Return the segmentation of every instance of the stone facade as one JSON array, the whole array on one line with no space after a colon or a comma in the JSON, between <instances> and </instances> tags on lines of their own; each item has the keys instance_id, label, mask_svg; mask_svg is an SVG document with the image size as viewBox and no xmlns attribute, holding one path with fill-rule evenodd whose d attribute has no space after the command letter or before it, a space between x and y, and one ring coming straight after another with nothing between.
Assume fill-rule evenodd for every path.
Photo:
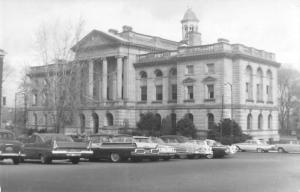
<instances>
[{"instance_id":1,"label":"stone facade","mask_svg":"<svg viewBox=\"0 0 300 192\"><path fill-rule=\"evenodd\" d=\"M281 65L275 61L275 54L238 44L230 44L226 39L220 39L215 43L207 45L201 45L201 35L198 31L198 20L193 12L189 9L181 22L182 26L183 38L181 42L176 42L134 32L130 26L124 26L122 32L110 29L108 33L101 31L93 30L72 48L75 53L74 65L86 66L81 75L83 87L81 91L85 98L78 108L78 113L68 127L63 131L68 134L87 133L94 133L106 130L113 131L124 127L135 128L141 114L150 111L163 118L170 116L173 121L177 121L186 115L193 119L195 125L198 130L199 135L205 136L211 122L217 122L223 118L232 118L241 125L243 131L258 138L267 139L278 139L277 69ZM50 115L45 117L45 113L49 113L38 99L34 107L31 102L29 117L29 126L51 125ZM36 71L43 71L43 67L33 67L31 73L31 81L36 82L43 81L43 75L37 75ZM32 100L42 97L37 93Z\"/></svg>"}]
</instances>

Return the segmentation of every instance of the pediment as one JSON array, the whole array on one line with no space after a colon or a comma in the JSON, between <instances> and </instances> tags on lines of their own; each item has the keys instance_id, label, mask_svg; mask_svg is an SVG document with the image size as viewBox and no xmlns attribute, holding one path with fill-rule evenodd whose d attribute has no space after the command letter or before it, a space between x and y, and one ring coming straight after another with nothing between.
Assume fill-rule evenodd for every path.
<instances>
[{"instance_id":1,"label":"pediment","mask_svg":"<svg viewBox=\"0 0 300 192\"><path fill-rule=\"evenodd\" d=\"M207 82L216 81L216 78L209 76L207 77L202 80L203 82Z\"/></svg>"},{"instance_id":2,"label":"pediment","mask_svg":"<svg viewBox=\"0 0 300 192\"><path fill-rule=\"evenodd\" d=\"M84 49L104 45L114 44L119 42L126 41L126 40L122 38L112 34L96 30L93 30L83 38L75 45L72 48L72 50L76 52L76 50Z\"/></svg>"},{"instance_id":3,"label":"pediment","mask_svg":"<svg viewBox=\"0 0 300 192\"><path fill-rule=\"evenodd\" d=\"M183 83L194 83L196 80L190 77L189 77L185 79L184 78Z\"/></svg>"}]
</instances>

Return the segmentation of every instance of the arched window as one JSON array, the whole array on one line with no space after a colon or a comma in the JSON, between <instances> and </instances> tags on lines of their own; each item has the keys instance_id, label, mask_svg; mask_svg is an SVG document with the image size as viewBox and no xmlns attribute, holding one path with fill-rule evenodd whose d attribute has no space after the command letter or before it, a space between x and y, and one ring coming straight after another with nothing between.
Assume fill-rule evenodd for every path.
<instances>
[{"instance_id":1,"label":"arched window","mask_svg":"<svg viewBox=\"0 0 300 192\"><path fill-rule=\"evenodd\" d=\"M171 125L172 129L175 129L176 127L176 114L175 113L171 113Z\"/></svg>"},{"instance_id":2,"label":"arched window","mask_svg":"<svg viewBox=\"0 0 300 192\"><path fill-rule=\"evenodd\" d=\"M80 133L84 133L85 131L85 118L84 114L83 114L78 115L80 116Z\"/></svg>"},{"instance_id":3,"label":"arched window","mask_svg":"<svg viewBox=\"0 0 300 192\"><path fill-rule=\"evenodd\" d=\"M270 113L268 116L268 129L272 129L272 115Z\"/></svg>"},{"instance_id":4,"label":"arched window","mask_svg":"<svg viewBox=\"0 0 300 192\"><path fill-rule=\"evenodd\" d=\"M208 113L207 115L208 121L208 129L212 129L214 126L214 115L212 113Z\"/></svg>"},{"instance_id":5,"label":"arched window","mask_svg":"<svg viewBox=\"0 0 300 192\"><path fill-rule=\"evenodd\" d=\"M38 118L36 113L34 113L33 116L33 120L34 128L37 129L38 127Z\"/></svg>"},{"instance_id":6,"label":"arched window","mask_svg":"<svg viewBox=\"0 0 300 192\"><path fill-rule=\"evenodd\" d=\"M258 119L258 128L260 131L263 127L263 118L262 114L259 114Z\"/></svg>"},{"instance_id":7,"label":"arched window","mask_svg":"<svg viewBox=\"0 0 300 192\"><path fill-rule=\"evenodd\" d=\"M157 113L155 114L156 124L156 130L161 130L161 121L162 123L161 115Z\"/></svg>"},{"instance_id":8,"label":"arched window","mask_svg":"<svg viewBox=\"0 0 300 192\"><path fill-rule=\"evenodd\" d=\"M141 71L140 74L141 79L140 84L140 97L141 101L147 101L147 73L145 71Z\"/></svg>"},{"instance_id":9,"label":"arched window","mask_svg":"<svg viewBox=\"0 0 300 192\"><path fill-rule=\"evenodd\" d=\"M251 112L249 115L248 113L247 120L247 130L251 130L252 128L252 117Z\"/></svg>"},{"instance_id":10,"label":"arched window","mask_svg":"<svg viewBox=\"0 0 300 192\"><path fill-rule=\"evenodd\" d=\"M47 114L44 114L44 121L45 129L49 128L48 127L48 118Z\"/></svg>"},{"instance_id":11,"label":"arched window","mask_svg":"<svg viewBox=\"0 0 300 192\"><path fill-rule=\"evenodd\" d=\"M92 114L93 122L93 129L94 133L98 133L99 129L99 119L98 114L94 113Z\"/></svg>"},{"instance_id":12,"label":"arched window","mask_svg":"<svg viewBox=\"0 0 300 192\"><path fill-rule=\"evenodd\" d=\"M169 72L169 100L171 100L176 101L177 99L177 70L176 68L172 68Z\"/></svg>"},{"instance_id":13,"label":"arched window","mask_svg":"<svg viewBox=\"0 0 300 192\"><path fill-rule=\"evenodd\" d=\"M258 68L257 73L257 78L258 82L256 88L257 86L257 101L263 101L263 73L261 68Z\"/></svg>"},{"instance_id":14,"label":"arched window","mask_svg":"<svg viewBox=\"0 0 300 192\"><path fill-rule=\"evenodd\" d=\"M162 78L163 76L163 74L161 70L157 69L156 69L154 73L155 73L157 79L158 78Z\"/></svg>"},{"instance_id":15,"label":"arched window","mask_svg":"<svg viewBox=\"0 0 300 192\"><path fill-rule=\"evenodd\" d=\"M186 115L186 119L187 118L193 122L193 114L191 113L187 113Z\"/></svg>"},{"instance_id":16,"label":"arched window","mask_svg":"<svg viewBox=\"0 0 300 192\"><path fill-rule=\"evenodd\" d=\"M147 73L145 71L141 71L140 74L140 78L142 79L146 79L147 77Z\"/></svg>"},{"instance_id":17,"label":"arched window","mask_svg":"<svg viewBox=\"0 0 300 192\"><path fill-rule=\"evenodd\" d=\"M155 81L156 101L162 101L163 99L163 89L162 80L163 74L161 70L157 69L156 69L154 73L155 73L156 77Z\"/></svg>"},{"instance_id":18,"label":"arched window","mask_svg":"<svg viewBox=\"0 0 300 192\"><path fill-rule=\"evenodd\" d=\"M114 119L112 114L111 113L107 113L106 115L107 123L108 126L113 126L114 124Z\"/></svg>"},{"instance_id":19,"label":"arched window","mask_svg":"<svg viewBox=\"0 0 300 192\"><path fill-rule=\"evenodd\" d=\"M272 78L272 74L271 70L268 70L267 73L267 80L266 91L268 100L270 103L273 99L272 96L273 98L273 93Z\"/></svg>"},{"instance_id":20,"label":"arched window","mask_svg":"<svg viewBox=\"0 0 300 192\"><path fill-rule=\"evenodd\" d=\"M246 71L246 93L247 99L252 100L253 98L253 74L251 66L247 66Z\"/></svg>"}]
</instances>

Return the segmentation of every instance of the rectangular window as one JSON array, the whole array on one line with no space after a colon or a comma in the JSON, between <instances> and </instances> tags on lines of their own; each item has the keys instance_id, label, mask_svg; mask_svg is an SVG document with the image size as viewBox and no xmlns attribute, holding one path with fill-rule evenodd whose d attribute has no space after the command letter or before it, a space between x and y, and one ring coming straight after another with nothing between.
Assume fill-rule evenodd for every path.
<instances>
[{"instance_id":1,"label":"rectangular window","mask_svg":"<svg viewBox=\"0 0 300 192\"><path fill-rule=\"evenodd\" d=\"M177 86L178 85L174 84L172 86L172 98L170 99L174 100L177 100Z\"/></svg>"},{"instance_id":2,"label":"rectangular window","mask_svg":"<svg viewBox=\"0 0 300 192\"><path fill-rule=\"evenodd\" d=\"M214 85L212 84L208 85L207 86L208 99L213 99L214 97Z\"/></svg>"},{"instance_id":3,"label":"rectangular window","mask_svg":"<svg viewBox=\"0 0 300 192\"><path fill-rule=\"evenodd\" d=\"M260 100L260 86L261 85L257 84L257 91L256 89L257 96L257 100Z\"/></svg>"},{"instance_id":4,"label":"rectangular window","mask_svg":"<svg viewBox=\"0 0 300 192\"><path fill-rule=\"evenodd\" d=\"M34 93L33 96L32 100L33 98L32 103L32 105L37 105L37 101L38 97L37 99L37 93Z\"/></svg>"},{"instance_id":5,"label":"rectangular window","mask_svg":"<svg viewBox=\"0 0 300 192\"><path fill-rule=\"evenodd\" d=\"M147 101L147 86L142 86L141 89L141 100L143 101Z\"/></svg>"},{"instance_id":6,"label":"rectangular window","mask_svg":"<svg viewBox=\"0 0 300 192\"><path fill-rule=\"evenodd\" d=\"M156 99L157 101L161 101L163 97L162 89L162 85L157 85L156 88Z\"/></svg>"},{"instance_id":7,"label":"rectangular window","mask_svg":"<svg viewBox=\"0 0 300 192\"><path fill-rule=\"evenodd\" d=\"M193 86L187 86L187 95L188 93L187 98L191 100L195 98L193 97L194 95L193 90Z\"/></svg>"},{"instance_id":8,"label":"rectangular window","mask_svg":"<svg viewBox=\"0 0 300 192\"><path fill-rule=\"evenodd\" d=\"M215 73L215 67L214 63L211 63L207 64L207 72L208 74L212 74Z\"/></svg>"},{"instance_id":9,"label":"rectangular window","mask_svg":"<svg viewBox=\"0 0 300 192\"><path fill-rule=\"evenodd\" d=\"M194 74L194 66L192 65L188 65L186 69L187 69L186 73L189 74Z\"/></svg>"}]
</instances>

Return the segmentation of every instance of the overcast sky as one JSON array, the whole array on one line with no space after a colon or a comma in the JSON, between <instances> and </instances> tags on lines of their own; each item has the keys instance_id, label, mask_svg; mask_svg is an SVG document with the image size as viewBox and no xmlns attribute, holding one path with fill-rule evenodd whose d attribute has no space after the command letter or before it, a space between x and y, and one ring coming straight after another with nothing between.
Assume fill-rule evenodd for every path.
<instances>
[{"instance_id":1,"label":"overcast sky","mask_svg":"<svg viewBox=\"0 0 300 192\"><path fill-rule=\"evenodd\" d=\"M107 31L110 27L120 31L123 25L128 25L132 26L134 31L141 33L157 36L177 41L181 40L181 20L187 8L191 7L200 20L199 25L199 30L202 34L202 39L204 44L212 43L216 42L218 38L226 38L232 43L238 43L276 53L277 61L286 65L290 65L300 70L300 0L146 0L27 0L0 0L0 49L4 49L7 53L5 60L5 64L13 66L14 72L10 77L5 80L4 87L4 96L8 96L8 103L12 106L14 102L13 96L16 91L17 86L22 67L24 63L28 65L37 65L34 49L34 38L38 27L42 23L50 24L58 20L73 22L77 21L80 16L85 20L85 26L84 35L94 29Z\"/></svg>"}]
</instances>

